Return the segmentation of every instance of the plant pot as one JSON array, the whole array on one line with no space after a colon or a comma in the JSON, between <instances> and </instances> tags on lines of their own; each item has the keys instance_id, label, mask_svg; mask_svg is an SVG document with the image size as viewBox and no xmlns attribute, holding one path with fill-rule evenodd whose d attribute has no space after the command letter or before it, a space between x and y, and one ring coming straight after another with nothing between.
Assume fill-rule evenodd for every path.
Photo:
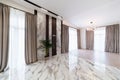
<instances>
[{"instance_id":1,"label":"plant pot","mask_svg":"<svg viewBox=\"0 0 120 80\"><path fill-rule=\"evenodd\" d=\"M49 55L46 55L45 57L45 61L48 60L49 60Z\"/></svg>"},{"instance_id":2,"label":"plant pot","mask_svg":"<svg viewBox=\"0 0 120 80\"><path fill-rule=\"evenodd\" d=\"M46 55L45 58L49 57L49 55Z\"/></svg>"},{"instance_id":3,"label":"plant pot","mask_svg":"<svg viewBox=\"0 0 120 80\"><path fill-rule=\"evenodd\" d=\"M48 57L49 57L49 49L47 47L45 51L46 53L45 58Z\"/></svg>"}]
</instances>

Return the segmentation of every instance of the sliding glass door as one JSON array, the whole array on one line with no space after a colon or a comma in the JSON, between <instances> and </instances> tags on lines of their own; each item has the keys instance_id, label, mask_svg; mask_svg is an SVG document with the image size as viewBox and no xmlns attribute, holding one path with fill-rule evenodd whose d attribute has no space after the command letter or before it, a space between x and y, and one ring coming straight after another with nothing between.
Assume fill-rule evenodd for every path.
<instances>
[{"instance_id":1,"label":"sliding glass door","mask_svg":"<svg viewBox=\"0 0 120 80\"><path fill-rule=\"evenodd\" d=\"M14 9L12 7L10 10L10 36L9 40L10 38L9 43L9 65L10 75L14 74L15 77L16 75L18 76L22 75L21 76L25 76L21 74L23 74L25 65L25 56L24 58L25 52L25 13ZM14 80L19 80L16 78L17 79L13 79L12 77L9 79ZM19 79L24 80L22 77ZM20 72L19 73L19 74L16 73Z\"/></svg>"},{"instance_id":2,"label":"sliding glass door","mask_svg":"<svg viewBox=\"0 0 120 80\"><path fill-rule=\"evenodd\" d=\"M69 28L69 51L77 50L78 49L77 46L77 29L71 28Z\"/></svg>"}]
</instances>

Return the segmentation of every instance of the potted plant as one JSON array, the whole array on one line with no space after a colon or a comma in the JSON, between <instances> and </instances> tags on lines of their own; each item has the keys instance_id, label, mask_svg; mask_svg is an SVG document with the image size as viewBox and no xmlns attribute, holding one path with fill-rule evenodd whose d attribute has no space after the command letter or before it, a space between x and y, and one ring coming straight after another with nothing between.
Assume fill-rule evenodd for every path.
<instances>
[{"instance_id":1,"label":"potted plant","mask_svg":"<svg viewBox=\"0 0 120 80\"><path fill-rule=\"evenodd\" d=\"M45 57L49 57L49 50L52 46L52 43L51 45L50 40L40 40L41 45L40 46L39 48L44 50L42 51L45 51Z\"/></svg>"}]
</instances>

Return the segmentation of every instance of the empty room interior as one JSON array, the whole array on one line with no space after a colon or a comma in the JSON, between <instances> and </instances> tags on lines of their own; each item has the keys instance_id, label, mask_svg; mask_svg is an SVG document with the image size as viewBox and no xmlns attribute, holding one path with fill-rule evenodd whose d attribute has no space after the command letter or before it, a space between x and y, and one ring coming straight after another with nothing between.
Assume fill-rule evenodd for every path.
<instances>
[{"instance_id":1,"label":"empty room interior","mask_svg":"<svg viewBox=\"0 0 120 80\"><path fill-rule=\"evenodd\" d=\"M120 80L120 0L0 0L0 80Z\"/></svg>"}]
</instances>

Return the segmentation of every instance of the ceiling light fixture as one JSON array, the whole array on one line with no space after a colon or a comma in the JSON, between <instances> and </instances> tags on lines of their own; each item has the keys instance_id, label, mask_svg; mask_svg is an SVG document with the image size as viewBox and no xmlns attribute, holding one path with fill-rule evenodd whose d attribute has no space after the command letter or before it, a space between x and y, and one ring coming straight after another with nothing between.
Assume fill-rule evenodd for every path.
<instances>
[{"instance_id":1,"label":"ceiling light fixture","mask_svg":"<svg viewBox=\"0 0 120 80\"><path fill-rule=\"evenodd\" d=\"M93 24L93 22L90 22L90 24Z\"/></svg>"}]
</instances>

